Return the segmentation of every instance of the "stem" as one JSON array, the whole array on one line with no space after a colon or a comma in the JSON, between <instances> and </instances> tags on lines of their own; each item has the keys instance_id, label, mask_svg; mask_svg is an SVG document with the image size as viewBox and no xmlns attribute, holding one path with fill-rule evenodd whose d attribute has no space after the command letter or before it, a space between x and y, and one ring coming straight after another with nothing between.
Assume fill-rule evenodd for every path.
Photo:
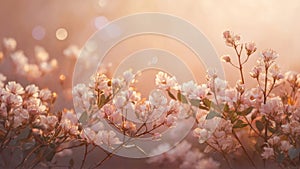
<instances>
[{"instance_id":1,"label":"stem","mask_svg":"<svg viewBox=\"0 0 300 169\"><path fill-rule=\"evenodd\" d=\"M221 149L219 150L215 147L210 144L209 144L206 140L205 143L216 151L220 153L221 155L222 153L222 155L225 160L227 164L230 169L234 169L233 168L230 163L228 158L227 158L225 154Z\"/></svg>"},{"instance_id":2,"label":"stem","mask_svg":"<svg viewBox=\"0 0 300 169\"><path fill-rule=\"evenodd\" d=\"M235 44L234 48L236 53L238 57L238 61L240 74L242 82L242 84L246 84L245 83L243 72L243 66L241 60L241 53L243 46L242 44L240 51L238 53L237 47Z\"/></svg>"},{"instance_id":3,"label":"stem","mask_svg":"<svg viewBox=\"0 0 300 169\"><path fill-rule=\"evenodd\" d=\"M233 168L230 163L229 160L224 153L223 151L222 153L221 153L227 164L230 169L234 169Z\"/></svg>"},{"instance_id":4,"label":"stem","mask_svg":"<svg viewBox=\"0 0 300 169\"><path fill-rule=\"evenodd\" d=\"M85 144L85 148L84 155L83 159L81 163L80 169L83 169L84 164L86 160L88 149L88 144Z\"/></svg>"},{"instance_id":5,"label":"stem","mask_svg":"<svg viewBox=\"0 0 300 169\"><path fill-rule=\"evenodd\" d=\"M248 159L251 163L254 168L257 169L257 168L254 162L251 158L247 151L243 145L241 141L234 130L232 132L235 137L241 146Z\"/></svg>"},{"instance_id":6,"label":"stem","mask_svg":"<svg viewBox=\"0 0 300 169\"><path fill-rule=\"evenodd\" d=\"M92 168L96 168L103 164L104 162L112 157L116 151L117 151L124 145L129 142L132 138L133 137L130 138L125 142L121 144L117 147L111 152L109 154L108 153L106 157L97 164L96 165L96 166Z\"/></svg>"},{"instance_id":7,"label":"stem","mask_svg":"<svg viewBox=\"0 0 300 169\"><path fill-rule=\"evenodd\" d=\"M16 166L16 168L18 168L22 166L28 159L35 151L43 146L44 145L39 145L37 146L30 151L27 155L22 161L21 163Z\"/></svg>"},{"instance_id":8,"label":"stem","mask_svg":"<svg viewBox=\"0 0 300 169\"><path fill-rule=\"evenodd\" d=\"M255 129L247 118L246 116L243 116L247 123L254 132L259 136L263 138L265 138Z\"/></svg>"}]
</instances>

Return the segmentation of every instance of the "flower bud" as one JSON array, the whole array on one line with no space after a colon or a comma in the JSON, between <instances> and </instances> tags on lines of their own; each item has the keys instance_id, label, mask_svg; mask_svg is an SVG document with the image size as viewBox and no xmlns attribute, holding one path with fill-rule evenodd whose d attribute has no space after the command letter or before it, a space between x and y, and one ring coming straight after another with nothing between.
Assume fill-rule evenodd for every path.
<instances>
[{"instance_id":1,"label":"flower bud","mask_svg":"<svg viewBox=\"0 0 300 169\"><path fill-rule=\"evenodd\" d=\"M231 61L231 59L229 55L223 55L221 58L222 61L228 63L232 62Z\"/></svg>"}]
</instances>

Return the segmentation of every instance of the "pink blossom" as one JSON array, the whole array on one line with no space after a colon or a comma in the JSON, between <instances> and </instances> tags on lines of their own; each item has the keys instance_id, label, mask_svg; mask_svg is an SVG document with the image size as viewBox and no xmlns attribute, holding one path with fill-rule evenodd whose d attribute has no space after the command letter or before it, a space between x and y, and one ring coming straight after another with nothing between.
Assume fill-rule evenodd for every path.
<instances>
[{"instance_id":1,"label":"pink blossom","mask_svg":"<svg viewBox=\"0 0 300 169\"><path fill-rule=\"evenodd\" d=\"M170 76L166 73L162 72L158 72L156 75L155 82L156 86L160 89L165 90L169 90L177 87L177 81L175 76Z\"/></svg>"},{"instance_id":2,"label":"pink blossom","mask_svg":"<svg viewBox=\"0 0 300 169\"><path fill-rule=\"evenodd\" d=\"M224 33L223 31L223 36L225 40L226 45L230 47L236 46L239 45L240 36L239 35L235 35L234 33L229 31L225 31Z\"/></svg>"},{"instance_id":3,"label":"pink blossom","mask_svg":"<svg viewBox=\"0 0 300 169\"><path fill-rule=\"evenodd\" d=\"M120 138L116 137L116 133L113 131L102 130L100 131L99 131L95 137L95 141L94 139L95 144L100 145L104 144L108 146L110 146L119 144L123 143L118 139Z\"/></svg>"},{"instance_id":4,"label":"pink blossom","mask_svg":"<svg viewBox=\"0 0 300 169\"><path fill-rule=\"evenodd\" d=\"M35 98L39 96L39 89L36 85L32 84L27 86L26 86L25 90L26 94L30 97L35 97Z\"/></svg>"},{"instance_id":5,"label":"pink blossom","mask_svg":"<svg viewBox=\"0 0 300 169\"><path fill-rule=\"evenodd\" d=\"M280 149L286 152L293 147L288 141L284 140L280 142Z\"/></svg>"},{"instance_id":6,"label":"pink blossom","mask_svg":"<svg viewBox=\"0 0 300 169\"><path fill-rule=\"evenodd\" d=\"M260 67L256 67L258 66L254 67L250 73L250 76L253 78L258 78L261 72L262 72L262 68Z\"/></svg>"},{"instance_id":7,"label":"pink blossom","mask_svg":"<svg viewBox=\"0 0 300 169\"><path fill-rule=\"evenodd\" d=\"M264 149L263 147L264 151L261 155L264 159L268 159L273 156L274 156L274 149L269 147L264 147Z\"/></svg>"},{"instance_id":8,"label":"pink blossom","mask_svg":"<svg viewBox=\"0 0 300 169\"><path fill-rule=\"evenodd\" d=\"M133 73L131 69L129 70L124 72L123 75L124 80L126 84L128 84L134 82L135 75Z\"/></svg>"},{"instance_id":9,"label":"pink blossom","mask_svg":"<svg viewBox=\"0 0 300 169\"><path fill-rule=\"evenodd\" d=\"M247 52L247 54L248 56L252 54L257 50L256 45L254 42L249 42L245 44L245 48Z\"/></svg>"},{"instance_id":10,"label":"pink blossom","mask_svg":"<svg viewBox=\"0 0 300 169\"><path fill-rule=\"evenodd\" d=\"M273 61L279 56L277 52L271 49L267 49L263 51L262 54L262 55L264 62L268 62Z\"/></svg>"},{"instance_id":11,"label":"pink blossom","mask_svg":"<svg viewBox=\"0 0 300 169\"><path fill-rule=\"evenodd\" d=\"M15 109L13 112L14 116L13 127L16 128L23 125L24 124L28 122L29 118L29 114L27 110L26 109L18 108L19 109Z\"/></svg>"},{"instance_id":12,"label":"pink blossom","mask_svg":"<svg viewBox=\"0 0 300 169\"><path fill-rule=\"evenodd\" d=\"M177 117L172 114L170 115L168 115L165 120L165 122L166 126L170 127L175 126L177 118Z\"/></svg>"},{"instance_id":13,"label":"pink blossom","mask_svg":"<svg viewBox=\"0 0 300 169\"><path fill-rule=\"evenodd\" d=\"M15 82L16 81L10 81L5 87L7 91L12 93L15 94L20 95L25 93L24 89L20 84Z\"/></svg>"}]
</instances>

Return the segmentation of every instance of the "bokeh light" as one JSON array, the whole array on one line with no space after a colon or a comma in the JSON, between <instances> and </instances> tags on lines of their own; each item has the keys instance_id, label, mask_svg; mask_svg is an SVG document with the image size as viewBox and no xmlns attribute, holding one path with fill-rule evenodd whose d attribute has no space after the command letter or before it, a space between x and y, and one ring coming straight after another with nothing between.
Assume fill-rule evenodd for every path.
<instances>
[{"instance_id":1,"label":"bokeh light","mask_svg":"<svg viewBox=\"0 0 300 169\"><path fill-rule=\"evenodd\" d=\"M46 31L44 27L37 25L39 26L35 26L32 31L32 37L37 40L41 40L45 37L46 33Z\"/></svg>"},{"instance_id":2,"label":"bokeh light","mask_svg":"<svg viewBox=\"0 0 300 169\"><path fill-rule=\"evenodd\" d=\"M97 29L101 29L102 27L108 23L108 19L107 18L103 16L98 16L100 17L96 17L94 21L94 25Z\"/></svg>"},{"instance_id":3,"label":"bokeh light","mask_svg":"<svg viewBox=\"0 0 300 169\"><path fill-rule=\"evenodd\" d=\"M99 7L103 8L104 7L107 5L107 0L99 0L98 3Z\"/></svg>"},{"instance_id":4,"label":"bokeh light","mask_svg":"<svg viewBox=\"0 0 300 169\"><path fill-rule=\"evenodd\" d=\"M59 28L58 30L57 28L56 34L56 38L59 40L64 40L68 37L68 33L66 29L64 28Z\"/></svg>"}]
</instances>

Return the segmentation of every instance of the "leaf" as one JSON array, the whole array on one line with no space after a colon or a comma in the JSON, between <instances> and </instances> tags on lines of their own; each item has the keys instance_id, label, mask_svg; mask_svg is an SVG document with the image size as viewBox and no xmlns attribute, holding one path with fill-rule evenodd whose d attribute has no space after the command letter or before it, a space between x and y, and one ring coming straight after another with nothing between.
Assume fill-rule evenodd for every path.
<instances>
[{"instance_id":1,"label":"leaf","mask_svg":"<svg viewBox=\"0 0 300 169\"><path fill-rule=\"evenodd\" d=\"M180 91L177 93L177 98L180 102L184 103L188 103L186 96L182 95Z\"/></svg>"},{"instance_id":2,"label":"leaf","mask_svg":"<svg viewBox=\"0 0 300 169\"><path fill-rule=\"evenodd\" d=\"M227 104L225 104L223 109L224 111L225 112L229 112L229 105Z\"/></svg>"},{"instance_id":3,"label":"leaf","mask_svg":"<svg viewBox=\"0 0 300 169\"><path fill-rule=\"evenodd\" d=\"M51 151L48 153L47 151L47 154L45 158L46 160L50 162L50 160L51 162L55 154L55 151L52 149L48 151Z\"/></svg>"},{"instance_id":4,"label":"leaf","mask_svg":"<svg viewBox=\"0 0 300 169\"><path fill-rule=\"evenodd\" d=\"M264 125L261 121L257 120L255 123L257 128L260 132L264 129Z\"/></svg>"},{"instance_id":5,"label":"leaf","mask_svg":"<svg viewBox=\"0 0 300 169\"><path fill-rule=\"evenodd\" d=\"M300 152L300 148L296 149L297 148L292 148L288 150L288 154L290 159L292 160L298 157Z\"/></svg>"},{"instance_id":6,"label":"leaf","mask_svg":"<svg viewBox=\"0 0 300 169\"><path fill-rule=\"evenodd\" d=\"M254 107L250 107L241 112L237 112L238 115L246 116L252 112L253 108Z\"/></svg>"},{"instance_id":7,"label":"leaf","mask_svg":"<svg viewBox=\"0 0 300 169\"><path fill-rule=\"evenodd\" d=\"M215 117L221 117L221 116L218 112L214 111L210 111L207 115L206 117L207 121L209 119L211 119Z\"/></svg>"},{"instance_id":8,"label":"leaf","mask_svg":"<svg viewBox=\"0 0 300 169\"><path fill-rule=\"evenodd\" d=\"M167 92L170 98L174 99L172 100L177 100L175 96L169 91L171 90L167 90Z\"/></svg>"},{"instance_id":9,"label":"leaf","mask_svg":"<svg viewBox=\"0 0 300 169\"><path fill-rule=\"evenodd\" d=\"M190 102L192 106L199 107L200 105L200 100L196 99L191 99Z\"/></svg>"},{"instance_id":10,"label":"leaf","mask_svg":"<svg viewBox=\"0 0 300 169\"><path fill-rule=\"evenodd\" d=\"M233 127L234 128L243 128L247 126L248 124L243 122L242 120L238 120Z\"/></svg>"},{"instance_id":11,"label":"leaf","mask_svg":"<svg viewBox=\"0 0 300 169\"><path fill-rule=\"evenodd\" d=\"M106 99L104 94L101 94L100 99L98 104L98 108L101 109L106 103Z\"/></svg>"},{"instance_id":12,"label":"leaf","mask_svg":"<svg viewBox=\"0 0 300 169\"><path fill-rule=\"evenodd\" d=\"M276 128L274 128L270 126L268 126L268 130L272 133L275 133L276 132Z\"/></svg>"},{"instance_id":13,"label":"leaf","mask_svg":"<svg viewBox=\"0 0 300 169\"><path fill-rule=\"evenodd\" d=\"M88 119L88 115L86 111L84 111L80 117L79 120L80 123L85 124L86 124Z\"/></svg>"},{"instance_id":14,"label":"leaf","mask_svg":"<svg viewBox=\"0 0 300 169\"><path fill-rule=\"evenodd\" d=\"M202 100L202 101L205 106L210 108L211 107L211 103L212 103L209 99L205 98Z\"/></svg>"}]
</instances>

